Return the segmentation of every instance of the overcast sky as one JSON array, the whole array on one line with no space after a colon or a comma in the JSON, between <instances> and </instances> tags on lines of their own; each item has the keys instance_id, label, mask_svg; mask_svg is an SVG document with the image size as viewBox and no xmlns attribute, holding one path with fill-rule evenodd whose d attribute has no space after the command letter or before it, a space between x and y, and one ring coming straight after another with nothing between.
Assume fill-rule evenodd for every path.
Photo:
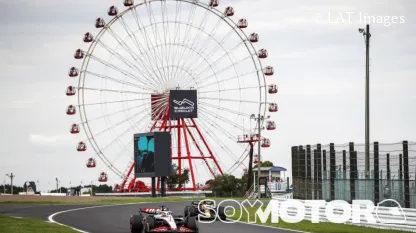
<instances>
[{"instance_id":1,"label":"overcast sky","mask_svg":"<svg viewBox=\"0 0 416 233\"><path fill-rule=\"evenodd\" d=\"M388 142L398 142L404 140L415 141L416 123L415 63L416 53L416 2L412 0L371 0L367 1L349 0L338 1L328 0L300 0L294 1L272 0L244 0L219 2L221 10L228 5L233 6L238 16L243 16L249 20L248 32L255 31L262 36L258 46L269 49L267 64L274 65L276 74L268 79L268 83L276 83L280 93L270 99L279 104L279 112L271 116L277 125L277 130L266 135L271 139L272 147L263 151L265 159L291 170L290 151L291 146L300 144L364 142L365 46L363 36L358 33L358 28L364 27L369 15L381 20L371 23L371 131L371 141ZM85 183L96 182L99 170L89 170L84 166L88 155L81 155L74 149L78 139L67 132L71 122L65 114L65 109L69 102L64 92L68 84L67 69L74 64L73 53L76 48L85 46L81 39L85 32L95 30L93 24L94 18L106 16L107 7L114 4L122 8L122 0L63 0L59 1L45 0L20 0L12 1L0 0L2 11L0 18L0 54L1 74L0 109L1 118L0 177L9 182L5 174L13 172L16 176L15 183L22 185L25 180L39 180L41 189L53 188L55 176L62 180L63 185ZM110 184L119 181L115 179Z\"/></svg>"}]
</instances>

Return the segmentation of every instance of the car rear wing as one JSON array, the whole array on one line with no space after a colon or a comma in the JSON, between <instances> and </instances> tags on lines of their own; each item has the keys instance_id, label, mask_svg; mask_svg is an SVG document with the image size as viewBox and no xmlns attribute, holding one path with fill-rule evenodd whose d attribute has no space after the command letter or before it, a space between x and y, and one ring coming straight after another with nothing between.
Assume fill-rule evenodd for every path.
<instances>
[{"instance_id":1,"label":"car rear wing","mask_svg":"<svg viewBox=\"0 0 416 233\"><path fill-rule=\"evenodd\" d=\"M150 214L154 214L162 210L160 209L162 208L140 208L140 212Z\"/></svg>"}]
</instances>

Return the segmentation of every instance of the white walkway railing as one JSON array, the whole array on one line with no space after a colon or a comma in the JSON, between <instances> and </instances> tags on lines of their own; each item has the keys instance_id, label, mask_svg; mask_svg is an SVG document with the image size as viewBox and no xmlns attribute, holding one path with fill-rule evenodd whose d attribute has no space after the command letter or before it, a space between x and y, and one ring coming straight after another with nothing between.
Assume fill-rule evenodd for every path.
<instances>
[{"instance_id":1,"label":"white walkway railing","mask_svg":"<svg viewBox=\"0 0 416 233\"><path fill-rule=\"evenodd\" d=\"M359 223L353 222L351 217L347 222L342 221L342 215L344 212L342 208L335 206L333 213L334 219L346 224L357 225L376 228L391 229L402 230L407 231L416 232L416 209L405 208L397 207L392 207L374 206L374 210L370 213L374 216L375 223L368 222L364 215L361 215ZM326 214L328 202L325 202L325 205L319 207L319 211L317 211L319 217L319 222L330 222L327 218ZM279 207L283 202L290 201L295 201L305 203L305 201L301 200L291 199L289 195L281 195L279 196L274 196L273 199L279 201ZM310 205L304 204L305 209L304 216L304 220L312 220L312 208ZM295 216L299 211L295 208L288 208L288 215ZM279 214L278 212L280 208L273 208L273 214ZM350 209L353 209L352 205L349 205Z\"/></svg>"}]
</instances>

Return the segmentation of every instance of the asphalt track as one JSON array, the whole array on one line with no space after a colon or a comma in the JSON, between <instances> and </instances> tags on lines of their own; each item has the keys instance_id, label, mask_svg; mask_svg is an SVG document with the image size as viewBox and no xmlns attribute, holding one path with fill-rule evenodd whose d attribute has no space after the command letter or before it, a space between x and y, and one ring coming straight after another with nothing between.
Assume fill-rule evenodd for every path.
<instances>
[{"instance_id":1,"label":"asphalt track","mask_svg":"<svg viewBox=\"0 0 416 233\"><path fill-rule=\"evenodd\" d=\"M153 203L148 203L124 205L109 205L100 207L96 205L0 205L0 214L5 214L11 216L44 219L42 220L49 221L51 214L53 221L87 232L94 233L129 233L129 219L130 215L137 212L140 207L157 207L160 205L167 205L174 213L183 214L184 206L190 203L188 201L184 202ZM294 231L258 226L249 224L235 223L224 223L220 221L216 221L212 223L199 223L200 232L203 233L276 233L293 233Z\"/></svg>"}]
</instances>

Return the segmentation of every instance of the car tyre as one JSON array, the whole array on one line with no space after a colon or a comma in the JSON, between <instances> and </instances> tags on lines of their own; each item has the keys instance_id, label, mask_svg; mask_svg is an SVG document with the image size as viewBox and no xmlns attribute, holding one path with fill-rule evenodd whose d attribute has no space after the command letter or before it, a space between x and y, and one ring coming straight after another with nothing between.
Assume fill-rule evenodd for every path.
<instances>
[{"instance_id":1,"label":"car tyre","mask_svg":"<svg viewBox=\"0 0 416 233\"><path fill-rule=\"evenodd\" d=\"M144 228L143 221L143 216L139 215L132 215L130 219L130 227L131 233L139 233L143 232L143 226Z\"/></svg>"},{"instance_id":2,"label":"car tyre","mask_svg":"<svg viewBox=\"0 0 416 233\"><path fill-rule=\"evenodd\" d=\"M151 230L155 228L155 221L154 217L148 216L146 218L146 227L145 232L150 232Z\"/></svg>"},{"instance_id":3,"label":"car tyre","mask_svg":"<svg viewBox=\"0 0 416 233\"><path fill-rule=\"evenodd\" d=\"M185 218L187 216L193 217L197 216L197 209L193 206L186 206L184 210L184 214Z\"/></svg>"},{"instance_id":4,"label":"car tyre","mask_svg":"<svg viewBox=\"0 0 416 233\"><path fill-rule=\"evenodd\" d=\"M223 221L227 219L225 211L225 208L223 207L218 207L218 215L219 219L223 220Z\"/></svg>"},{"instance_id":5,"label":"car tyre","mask_svg":"<svg viewBox=\"0 0 416 233\"><path fill-rule=\"evenodd\" d=\"M197 222L195 217L187 217L186 221L185 222L185 227L195 231L195 232L199 232L198 225L197 227Z\"/></svg>"}]
</instances>

